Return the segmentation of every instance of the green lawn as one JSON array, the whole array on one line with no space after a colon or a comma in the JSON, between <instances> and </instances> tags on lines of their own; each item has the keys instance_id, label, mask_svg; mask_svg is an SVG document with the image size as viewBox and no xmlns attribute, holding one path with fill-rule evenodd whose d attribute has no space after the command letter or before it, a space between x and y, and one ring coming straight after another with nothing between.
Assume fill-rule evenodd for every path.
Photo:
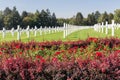
<instances>
[{"instance_id":1,"label":"green lawn","mask_svg":"<svg viewBox=\"0 0 120 80\"><path fill-rule=\"evenodd\" d=\"M75 40L82 39L83 40L89 37L97 37L102 38L107 37L111 37L111 30L108 31L108 35L105 34L105 30L104 28L104 33L99 32L101 33L95 31L92 29L88 29L84 30L81 30L74 32L66 37L65 40L63 37L63 32L58 32L49 34L45 34L41 35L39 34L41 33L37 32L37 36L35 37L32 31L30 34L30 38L28 40L26 33L22 33L21 36L21 41L24 41L25 42L33 40L38 41L43 41L58 40L63 40L63 41L70 40ZM17 40L17 34L16 32L13 38L11 34L12 33L7 33L4 39L2 37L2 33L0 33L0 41L8 41ZM119 37L120 39L120 28L119 30L115 30L115 37Z\"/></svg>"},{"instance_id":2,"label":"green lawn","mask_svg":"<svg viewBox=\"0 0 120 80\"><path fill-rule=\"evenodd\" d=\"M97 32L92 29L88 29L84 30L80 30L69 35L66 39L71 40L75 40L80 39L84 40L89 37L95 37L99 38L112 37L111 35L112 33L111 34L111 29L108 30L108 34L106 36L105 32L105 28L104 31L104 33L100 32ZM116 30L115 31L115 36L113 37L119 37L120 39L120 29Z\"/></svg>"},{"instance_id":3,"label":"green lawn","mask_svg":"<svg viewBox=\"0 0 120 80\"><path fill-rule=\"evenodd\" d=\"M27 38L27 37L26 33L22 33L21 36L21 41L24 41L25 42L33 40L38 41L43 41L56 40L63 40L63 32L59 32L48 34L49 33L40 35L39 31L38 33L37 31L37 37L36 35L35 37L33 32L30 32L30 38ZM15 33L14 37L10 34L12 33L7 33L4 39L2 37L2 33L0 33L0 41L8 41L17 40L17 33Z\"/></svg>"}]
</instances>

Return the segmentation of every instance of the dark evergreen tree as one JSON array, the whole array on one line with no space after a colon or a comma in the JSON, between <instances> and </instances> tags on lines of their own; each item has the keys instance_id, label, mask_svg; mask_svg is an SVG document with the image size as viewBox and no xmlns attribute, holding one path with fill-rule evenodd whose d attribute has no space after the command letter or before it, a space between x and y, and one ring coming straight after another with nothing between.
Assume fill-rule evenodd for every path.
<instances>
[{"instance_id":1,"label":"dark evergreen tree","mask_svg":"<svg viewBox=\"0 0 120 80\"><path fill-rule=\"evenodd\" d=\"M4 26L3 21L3 13L4 12L0 11L0 28L1 30Z\"/></svg>"},{"instance_id":2,"label":"dark evergreen tree","mask_svg":"<svg viewBox=\"0 0 120 80\"><path fill-rule=\"evenodd\" d=\"M12 14L12 21L13 21L11 29L12 27L17 28L17 25L21 25L21 18L18 11L17 12L16 7L13 7Z\"/></svg>"},{"instance_id":3,"label":"dark evergreen tree","mask_svg":"<svg viewBox=\"0 0 120 80\"><path fill-rule=\"evenodd\" d=\"M87 19L88 25L94 25L96 23L96 19L95 18L94 13L90 14L89 13Z\"/></svg>"},{"instance_id":4,"label":"dark evergreen tree","mask_svg":"<svg viewBox=\"0 0 120 80\"><path fill-rule=\"evenodd\" d=\"M98 20L101 14L99 11L96 11L94 15L95 16L95 20L96 22L94 23L98 23Z\"/></svg>"},{"instance_id":5,"label":"dark evergreen tree","mask_svg":"<svg viewBox=\"0 0 120 80\"><path fill-rule=\"evenodd\" d=\"M104 12L99 18L99 22L104 22L104 23L109 20L109 18L107 12Z\"/></svg>"},{"instance_id":6,"label":"dark evergreen tree","mask_svg":"<svg viewBox=\"0 0 120 80\"><path fill-rule=\"evenodd\" d=\"M47 17L48 17L46 12L43 10L42 9L40 17L41 21L41 26L45 27L46 26L47 26L46 22L47 24Z\"/></svg>"},{"instance_id":7,"label":"dark evergreen tree","mask_svg":"<svg viewBox=\"0 0 120 80\"><path fill-rule=\"evenodd\" d=\"M114 16L111 12L108 16L108 23L110 23L111 25L113 18L114 20Z\"/></svg>"},{"instance_id":8,"label":"dark evergreen tree","mask_svg":"<svg viewBox=\"0 0 120 80\"><path fill-rule=\"evenodd\" d=\"M78 12L76 15L75 22L76 25L82 25L83 23L83 17L82 13Z\"/></svg>"},{"instance_id":9,"label":"dark evergreen tree","mask_svg":"<svg viewBox=\"0 0 120 80\"><path fill-rule=\"evenodd\" d=\"M40 13L37 9L34 15L34 26L35 24L38 28L39 27L41 26Z\"/></svg>"},{"instance_id":10,"label":"dark evergreen tree","mask_svg":"<svg viewBox=\"0 0 120 80\"><path fill-rule=\"evenodd\" d=\"M57 26L57 21L55 13L53 13L52 16L52 26Z\"/></svg>"},{"instance_id":11,"label":"dark evergreen tree","mask_svg":"<svg viewBox=\"0 0 120 80\"><path fill-rule=\"evenodd\" d=\"M115 12L114 17L115 22L120 23L120 9L118 9L113 12Z\"/></svg>"}]
</instances>

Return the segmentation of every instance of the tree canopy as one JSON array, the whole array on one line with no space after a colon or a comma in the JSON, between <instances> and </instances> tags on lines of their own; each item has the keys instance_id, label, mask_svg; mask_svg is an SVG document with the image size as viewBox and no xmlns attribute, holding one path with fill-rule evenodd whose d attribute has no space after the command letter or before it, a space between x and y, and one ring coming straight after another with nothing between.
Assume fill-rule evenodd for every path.
<instances>
[{"instance_id":1,"label":"tree canopy","mask_svg":"<svg viewBox=\"0 0 120 80\"><path fill-rule=\"evenodd\" d=\"M20 16L20 14L16 7L13 7L13 9L11 9L8 7L6 7L5 10L1 11L0 12L0 28L1 30L4 26L7 29L11 29L12 27L17 28L17 25L19 25L23 28L26 28L29 24L30 28L31 28L35 26L40 27L40 26L45 27L45 26L47 27L62 26L63 26L63 23L67 23L75 25L80 25L78 26L85 25L93 25L100 22L104 22L104 24L107 20L110 25L112 19L116 20L115 21L115 22L120 23L120 9L115 10L114 14L112 13L106 13L108 12L100 13L99 11L93 12L89 14L88 15L86 18L83 16L81 12L78 12L77 14L70 18L57 18L55 12L51 13L49 9L44 10L44 9L40 11L38 10L37 9L35 13L24 11L22 12Z\"/></svg>"}]
</instances>

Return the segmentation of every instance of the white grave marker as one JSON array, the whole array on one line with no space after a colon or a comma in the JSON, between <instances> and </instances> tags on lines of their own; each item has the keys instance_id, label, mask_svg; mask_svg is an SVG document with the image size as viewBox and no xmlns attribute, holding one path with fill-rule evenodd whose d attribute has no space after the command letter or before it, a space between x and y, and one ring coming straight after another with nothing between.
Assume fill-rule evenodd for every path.
<instances>
[{"instance_id":1,"label":"white grave marker","mask_svg":"<svg viewBox=\"0 0 120 80\"><path fill-rule=\"evenodd\" d=\"M5 38L5 33L6 31L4 27L2 31L3 35L3 38Z\"/></svg>"},{"instance_id":2,"label":"white grave marker","mask_svg":"<svg viewBox=\"0 0 120 80\"><path fill-rule=\"evenodd\" d=\"M11 31L12 36L14 36L14 28L12 28Z\"/></svg>"},{"instance_id":3,"label":"white grave marker","mask_svg":"<svg viewBox=\"0 0 120 80\"><path fill-rule=\"evenodd\" d=\"M66 25L65 22L63 26L64 26L63 30L64 28L64 33L63 31L64 35L63 38L67 37L66 36Z\"/></svg>"},{"instance_id":4,"label":"white grave marker","mask_svg":"<svg viewBox=\"0 0 120 80\"><path fill-rule=\"evenodd\" d=\"M49 35L51 31L51 27L49 25Z\"/></svg>"},{"instance_id":5,"label":"white grave marker","mask_svg":"<svg viewBox=\"0 0 120 80\"><path fill-rule=\"evenodd\" d=\"M104 23L102 21L102 34L104 31Z\"/></svg>"},{"instance_id":6,"label":"white grave marker","mask_svg":"<svg viewBox=\"0 0 120 80\"><path fill-rule=\"evenodd\" d=\"M108 34L108 22L106 20L106 34Z\"/></svg>"},{"instance_id":7,"label":"white grave marker","mask_svg":"<svg viewBox=\"0 0 120 80\"><path fill-rule=\"evenodd\" d=\"M35 25L34 32L35 32L34 35L35 37L37 34L37 27Z\"/></svg>"},{"instance_id":8,"label":"white grave marker","mask_svg":"<svg viewBox=\"0 0 120 80\"><path fill-rule=\"evenodd\" d=\"M112 36L114 36L114 20L112 20Z\"/></svg>"},{"instance_id":9,"label":"white grave marker","mask_svg":"<svg viewBox=\"0 0 120 80\"><path fill-rule=\"evenodd\" d=\"M30 38L30 26L28 24L27 31L27 38Z\"/></svg>"},{"instance_id":10,"label":"white grave marker","mask_svg":"<svg viewBox=\"0 0 120 80\"><path fill-rule=\"evenodd\" d=\"M42 25L40 28L40 35L42 35Z\"/></svg>"},{"instance_id":11,"label":"white grave marker","mask_svg":"<svg viewBox=\"0 0 120 80\"><path fill-rule=\"evenodd\" d=\"M18 25L17 28L17 40L20 40L20 25Z\"/></svg>"}]
</instances>

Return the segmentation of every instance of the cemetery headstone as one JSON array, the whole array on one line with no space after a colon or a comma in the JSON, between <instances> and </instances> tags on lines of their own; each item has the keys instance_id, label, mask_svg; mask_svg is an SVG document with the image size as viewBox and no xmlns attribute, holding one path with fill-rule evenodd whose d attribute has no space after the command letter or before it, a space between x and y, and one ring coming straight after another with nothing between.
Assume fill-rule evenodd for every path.
<instances>
[{"instance_id":1,"label":"cemetery headstone","mask_svg":"<svg viewBox=\"0 0 120 80\"><path fill-rule=\"evenodd\" d=\"M3 34L3 38L5 38L5 33L6 31L4 27L3 28L2 32Z\"/></svg>"},{"instance_id":2,"label":"cemetery headstone","mask_svg":"<svg viewBox=\"0 0 120 80\"><path fill-rule=\"evenodd\" d=\"M27 38L30 38L30 26L28 24L27 31Z\"/></svg>"},{"instance_id":3,"label":"cemetery headstone","mask_svg":"<svg viewBox=\"0 0 120 80\"><path fill-rule=\"evenodd\" d=\"M106 20L106 34L108 34L108 22Z\"/></svg>"},{"instance_id":4,"label":"cemetery headstone","mask_svg":"<svg viewBox=\"0 0 120 80\"><path fill-rule=\"evenodd\" d=\"M112 36L114 36L114 20L112 20Z\"/></svg>"},{"instance_id":5,"label":"cemetery headstone","mask_svg":"<svg viewBox=\"0 0 120 80\"><path fill-rule=\"evenodd\" d=\"M35 25L34 32L34 36L38 35L37 34L37 27Z\"/></svg>"},{"instance_id":6,"label":"cemetery headstone","mask_svg":"<svg viewBox=\"0 0 120 80\"><path fill-rule=\"evenodd\" d=\"M104 31L104 23L102 21L102 27L101 25L102 29L102 34Z\"/></svg>"},{"instance_id":7,"label":"cemetery headstone","mask_svg":"<svg viewBox=\"0 0 120 80\"><path fill-rule=\"evenodd\" d=\"M14 36L14 28L12 28L11 31L12 36Z\"/></svg>"},{"instance_id":8,"label":"cemetery headstone","mask_svg":"<svg viewBox=\"0 0 120 80\"><path fill-rule=\"evenodd\" d=\"M20 25L18 25L17 28L17 40L20 40Z\"/></svg>"}]
</instances>

